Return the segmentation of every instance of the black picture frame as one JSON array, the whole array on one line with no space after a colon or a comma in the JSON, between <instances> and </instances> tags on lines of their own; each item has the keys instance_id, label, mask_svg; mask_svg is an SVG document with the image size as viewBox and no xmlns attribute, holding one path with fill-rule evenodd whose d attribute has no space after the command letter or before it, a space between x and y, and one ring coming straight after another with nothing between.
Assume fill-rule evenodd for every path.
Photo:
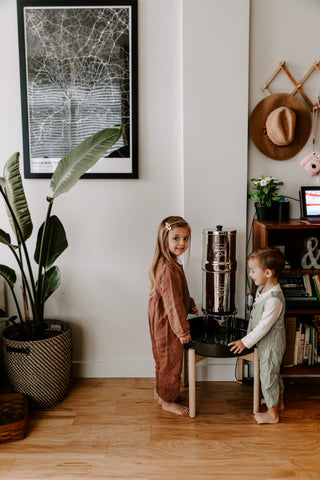
<instances>
[{"instance_id":1,"label":"black picture frame","mask_svg":"<svg viewBox=\"0 0 320 480\"><path fill-rule=\"evenodd\" d=\"M91 0L17 0L22 122L24 170L24 178L51 178L56 165L61 158L84 139L102 129L120 123L124 128L124 135L113 147L83 178L138 178L138 113L137 0L102 1L96 0L91 4Z\"/></svg>"}]
</instances>

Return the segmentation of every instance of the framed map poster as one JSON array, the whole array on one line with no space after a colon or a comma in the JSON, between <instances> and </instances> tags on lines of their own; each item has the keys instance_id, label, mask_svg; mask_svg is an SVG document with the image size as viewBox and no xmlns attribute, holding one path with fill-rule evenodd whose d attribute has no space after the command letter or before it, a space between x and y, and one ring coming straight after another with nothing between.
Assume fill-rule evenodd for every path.
<instances>
[{"instance_id":1,"label":"framed map poster","mask_svg":"<svg viewBox=\"0 0 320 480\"><path fill-rule=\"evenodd\" d=\"M99 0L92 2L81 0L62 1L46 0L17 0L23 141L24 163L24 178L50 178L59 160L84 139L102 129L121 124L124 129L124 136L82 177L87 178L138 178L138 115L137 82L137 0L111 2Z\"/></svg>"}]
</instances>

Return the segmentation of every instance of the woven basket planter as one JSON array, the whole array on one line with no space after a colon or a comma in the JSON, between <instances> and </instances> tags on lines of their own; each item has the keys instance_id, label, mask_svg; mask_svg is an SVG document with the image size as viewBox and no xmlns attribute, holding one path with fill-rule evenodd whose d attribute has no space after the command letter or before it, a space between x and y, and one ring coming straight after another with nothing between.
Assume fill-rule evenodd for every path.
<instances>
[{"instance_id":1,"label":"woven basket planter","mask_svg":"<svg viewBox=\"0 0 320 480\"><path fill-rule=\"evenodd\" d=\"M65 396L68 390L70 384L71 374L71 348L72 340L70 323L56 320L47 320L47 326L48 338L32 341L28 341L14 340L17 333L15 326L7 327L2 333L3 357L8 378L13 391L27 395L31 406L38 408L49 408L59 403Z\"/></svg>"},{"instance_id":2,"label":"woven basket planter","mask_svg":"<svg viewBox=\"0 0 320 480\"><path fill-rule=\"evenodd\" d=\"M27 397L19 392L14 394L4 394L0 395L0 442L4 442L24 439L27 433L28 409L28 404Z\"/></svg>"}]
</instances>

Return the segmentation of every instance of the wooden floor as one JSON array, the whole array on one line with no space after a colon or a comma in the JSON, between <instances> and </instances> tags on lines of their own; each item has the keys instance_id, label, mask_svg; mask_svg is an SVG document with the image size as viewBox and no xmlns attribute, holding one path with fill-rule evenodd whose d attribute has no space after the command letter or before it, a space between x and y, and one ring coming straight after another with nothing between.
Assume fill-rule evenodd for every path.
<instances>
[{"instance_id":1,"label":"wooden floor","mask_svg":"<svg viewBox=\"0 0 320 480\"><path fill-rule=\"evenodd\" d=\"M31 411L28 436L24 440L0 444L0 478L20 480L57 479L114 479L227 480L320 479L320 407L320 379L302 379L286 378L286 409L281 415L281 423L277 425L258 425L254 423L252 413L252 386L242 385L235 382L197 382L198 417L192 419L163 412L153 398L154 379L75 379L67 398L56 407L42 411ZM182 389L182 396L187 397L187 389Z\"/></svg>"}]
</instances>

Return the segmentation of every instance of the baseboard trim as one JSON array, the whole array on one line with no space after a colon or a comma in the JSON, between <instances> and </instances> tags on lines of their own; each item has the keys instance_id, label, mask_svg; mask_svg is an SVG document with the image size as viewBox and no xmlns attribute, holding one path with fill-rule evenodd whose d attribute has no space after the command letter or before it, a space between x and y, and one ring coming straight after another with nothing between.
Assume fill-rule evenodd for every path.
<instances>
[{"instance_id":1,"label":"baseboard trim","mask_svg":"<svg viewBox=\"0 0 320 480\"><path fill-rule=\"evenodd\" d=\"M153 361L73 361L72 368L72 373L74 377L79 378L145 378L154 377L154 365ZM232 358L207 358L196 365L196 379L199 381L235 381L235 366L236 360Z\"/></svg>"},{"instance_id":2,"label":"baseboard trim","mask_svg":"<svg viewBox=\"0 0 320 480\"><path fill-rule=\"evenodd\" d=\"M72 366L72 372L74 377L83 378L139 378L154 377L154 365L152 361L73 361Z\"/></svg>"}]
</instances>

